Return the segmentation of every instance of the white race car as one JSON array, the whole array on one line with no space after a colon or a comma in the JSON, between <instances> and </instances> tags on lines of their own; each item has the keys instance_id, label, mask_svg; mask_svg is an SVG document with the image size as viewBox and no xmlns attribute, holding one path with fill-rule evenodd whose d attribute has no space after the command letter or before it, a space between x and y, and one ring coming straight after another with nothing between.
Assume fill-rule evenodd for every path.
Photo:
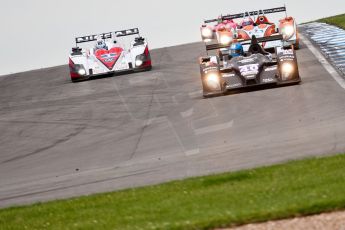
<instances>
[{"instance_id":1,"label":"white race car","mask_svg":"<svg viewBox=\"0 0 345 230\"><path fill-rule=\"evenodd\" d=\"M88 79L95 76L124 72L131 72L151 70L152 68L152 64L147 42L144 38L140 36L138 28L126 30L86 36L76 38L76 47L73 48L69 56L69 62L70 74L72 82ZM126 49L124 45L119 42L120 37L130 36L128 35L137 35L134 40L130 42L129 49ZM93 44L83 48L77 46L81 43Z\"/></svg>"}]
</instances>

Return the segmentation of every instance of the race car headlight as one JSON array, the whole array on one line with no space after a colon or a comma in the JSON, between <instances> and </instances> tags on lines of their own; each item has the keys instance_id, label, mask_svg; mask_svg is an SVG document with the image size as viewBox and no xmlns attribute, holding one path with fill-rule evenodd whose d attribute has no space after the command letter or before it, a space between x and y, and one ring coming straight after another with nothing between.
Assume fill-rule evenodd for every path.
<instances>
[{"instance_id":1,"label":"race car headlight","mask_svg":"<svg viewBox=\"0 0 345 230\"><path fill-rule=\"evenodd\" d=\"M219 75L215 73L211 73L206 75L205 81L208 87L213 90L219 90L220 88L220 82Z\"/></svg>"},{"instance_id":2,"label":"race car headlight","mask_svg":"<svg viewBox=\"0 0 345 230\"><path fill-rule=\"evenodd\" d=\"M281 31L282 31L283 39L286 40L290 39L294 34L295 32L294 27L291 25L286 25L288 26L284 26Z\"/></svg>"},{"instance_id":3,"label":"race car headlight","mask_svg":"<svg viewBox=\"0 0 345 230\"><path fill-rule=\"evenodd\" d=\"M283 63L282 66L282 72L287 73L292 73L294 70L294 66L290 63Z\"/></svg>"},{"instance_id":4,"label":"race car headlight","mask_svg":"<svg viewBox=\"0 0 345 230\"><path fill-rule=\"evenodd\" d=\"M143 64L143 60L139 59L136 59L135 64L137 66L141 66Z\"/></svg>"},{"instance_id":5,"label":"race car headlight","mask_svg":"<svg viewBox=\"0 0 345 230\"><path fill-rule=\"evenodd\" d=\"M135 66L138 67L142 66L143 64L146 59L145 55L141 54L142 55L138 55L136 58L135 62Z\"/></svg>"},{"instance_id":6,"label":"race car headlight","mask_svg":"<svg viewBox=\"0 0 345 230\"><path fill-rule=\"evenodd\" d=\"M294 73L295 69L293 65L294 64L288 63L283 63L281 67L281 71L283 80L285 80L289 79L292 75Z\"/></svg>"},{"instance_id":7,"label":"race car headlight","mask_svg":"<svg viewBox=\"0 0 345 230\"><path fill-rule=\"evenodd\" d=\"M204 40L207 39L211 39L213 35L213 33L212 29L208 28L203 28L201 31L202 36Z\"/></svg>"},{"instance_id":8,"label":"race car headlight","mask_svg":"<svg viewBox=\"0 0 345 230\"><path fill-rule=\"evenodd\" d=\"M232 41L232 37L228 35L221 35L220 38L220 43L223 45L229 45Z\"/></svg>"},{"instance_id":9,"label":"race car headlight","mask_svg":"<svg viewBox=\"0 0 345 230\"><path fill-rule=\"evenodd\" d=\"M86 75L86 72L84 68L81 68L78 70L78 74L81 75Z\"/></svg>"}]
</instances>

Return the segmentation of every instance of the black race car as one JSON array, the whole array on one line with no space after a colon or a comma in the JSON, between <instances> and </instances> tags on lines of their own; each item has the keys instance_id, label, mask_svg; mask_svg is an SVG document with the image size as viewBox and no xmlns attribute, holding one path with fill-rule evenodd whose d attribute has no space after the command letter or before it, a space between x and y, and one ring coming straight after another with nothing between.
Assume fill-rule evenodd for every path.
<instances>
[{"instance_id":1,"label":"black race car","mask_svg":"<svg viewBox=\"0 0 345 230\"><path fill-rule=\"evenodd\" d=\"M238 41L243 45L250 44L248 51L242 56L232 58L228 55L221 57L214 55L215 56L200 57L200 69L203 88L203 96L205 97L224 93L229 90L268 84L278 84L276 85L299 83L301 80L298 69L298 65L295 51L293 46L287 47L283 46L283 40L281 35L277 35L275 36L260 38L257 39L254 35L251 40L246 40ZM278 41L282 41L282 46L275 47L274 53L270 53L263 49L260 43L272 41ZM217 44L213 44L206 47L207 51L219 49L228 47Z\"/></svg>"}]
</instances>

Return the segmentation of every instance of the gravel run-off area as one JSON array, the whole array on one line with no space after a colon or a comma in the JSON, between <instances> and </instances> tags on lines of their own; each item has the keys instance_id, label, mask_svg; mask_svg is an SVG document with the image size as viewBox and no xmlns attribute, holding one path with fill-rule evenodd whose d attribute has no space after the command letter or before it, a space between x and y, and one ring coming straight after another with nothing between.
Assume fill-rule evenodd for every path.
<instances>
[{"instance_id":1,"label":"gravel run-off area","mask_svg":"<svg viewBox=\"0 0 345 230\"><path fill-rule=\"evenodd\" d=\"M263 222L265 223L259 223L249 224L232 228L226 229L216 229L219 230L274 230L279 229L286 230L284 229L293 230L302 230L300 229L307 230L345 230L345 211L340 211L342 212L325 213L317 215L310 216L304 217L298 217L291 219Z\"/></svg>"}]
</instances>

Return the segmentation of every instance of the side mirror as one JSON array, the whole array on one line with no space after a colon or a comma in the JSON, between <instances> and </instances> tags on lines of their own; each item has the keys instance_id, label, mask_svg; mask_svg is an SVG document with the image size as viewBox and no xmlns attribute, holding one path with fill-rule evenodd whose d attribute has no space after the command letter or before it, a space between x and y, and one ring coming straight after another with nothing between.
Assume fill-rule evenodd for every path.
<instances>
[{"instance_id":1,"label":"side mirror","mask_svg":"<svg viewBox=\"0 0 345 230\"><path fill-rule=\"evenodd\" d=\"M143 42L146 40L142 37L136 37L135 40L135 42Z\"/></svg>"},{"instance_id":2,"label":"side mirror","mask_svg":"<svg viewBox=\"0 0 345 230\"><path fill-rule=\"evenodd\" d=\"M211 62L209 61L211 60L210 57L202 57L201 59L201 63Z\"/></svg>"},{"instance_id":3,"label":"side mirror","mask_svg":"<svg viewBox=\"0 0 345 230\"><path fill-rule=\"evenodd\" d=\"M72 50L73 53L81 53L82 49L83 48L77 47L73 47Z\"/></svg>"},{"instance_id":4,"label":"side mirror","mask_svg":"<svg viewBox=\"0 0 345 230\"><path fill-rule=\"evenodd\" d=\"M78 47L73 47L72 50L72 55L81 55L82 53L82 48Z\"/></svg>"}]
</instances>

